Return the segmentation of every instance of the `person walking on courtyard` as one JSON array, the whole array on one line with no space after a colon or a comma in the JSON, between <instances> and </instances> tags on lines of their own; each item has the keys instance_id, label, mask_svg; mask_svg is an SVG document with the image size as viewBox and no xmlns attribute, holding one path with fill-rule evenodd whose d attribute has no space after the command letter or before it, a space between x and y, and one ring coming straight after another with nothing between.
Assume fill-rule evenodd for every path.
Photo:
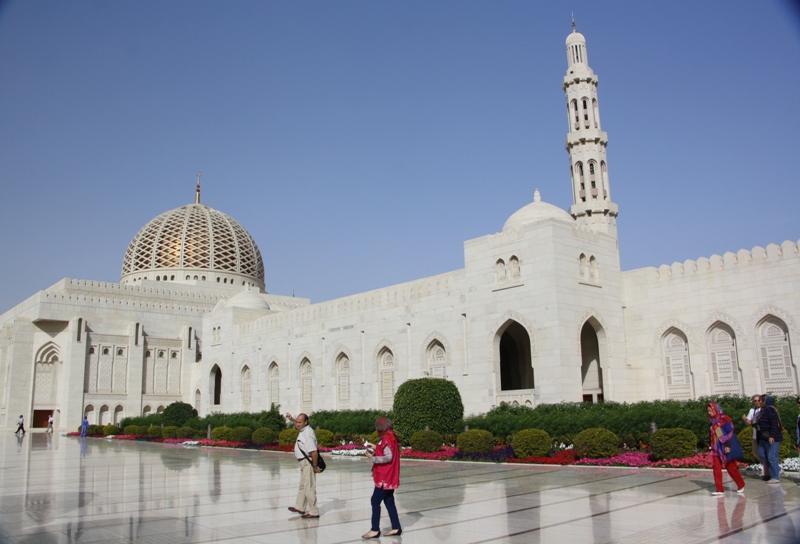
<instances>
[{"instance_id":1,"label":"person walking on courtyard","mask_svg":"<svg viewBox=\"0 0 800 544\"><path fill-rule=\"evenodd\" d=\"M84 416L81 426L81 430L80 435L82 437L86 437L88 430L89 425L88 418L87 416Z\"/></svg>"},{"instance_id":2,"label":"person walking on courtyard","mask_svg":"<svg viewBox=\"0 0 800 544\"><path fill-rule=\"evenodd\" d=\"M748 426L753 426L752 450L753 456L762 464L763 470L762 480L767 481L770 479L770 475L768 465L765 459L760 458L757 437L757 422L761 409L761 395L754 395L751 400L753 405L747 414L742 416L742 418Z\"/></svg>"},{"instance_id":3,"label":"person walking on courtyard","mask_svg":"<svg viewBox=\"0 0 800 544\"><path fill-rule=\"evenodd\" d=\"M285 417L291 422L299 432L293 453L300 464L301 475L298 493L295 505L287 508L291 511L300 514L304 518L319 518L319 511L317 506L316 487L316 473L322 472L318 465L319 455L317 449L317 442L315 432L308 424L308 416L302 412L295 419L289 412Z\"/></svg>"},{"instance_id":4,"label":"person walking on courtyard","mask_svg":"<svg viewBox=\"0 0 800 544\"><path fill-rule=\"evenodd\" d=\"M48 433L52 433L53 431L53 417L51 413L48 417L48 422L46 432Z\"/></svg>"},{"instance_id":5,"label":"person walking on courtyard","mask_svg":"<svg viewBox=\"0 0 800 544\"><path fill-rule=\"evenodd\" d=\"M743 458L743 452L734 432L734 427L730 418L724 414L720 406L714 402L708 402L707 408L708 417L711 422L710 433L710 439L713 463L713 472L715 484L715 490L711 495L721 496L725 493L722 483L722 467L724 466L731 477L737 485L737 493L743 493L745 484L738 470L737 459Z\"/></svg>"},{"instance_id":6,"label":"person walking on courtyard","mask_svg":"<svg viewBox=\"0 0 800 544\"><path fill-rule=\"evenodd\" d=\"M384 534L384 536L393 536L403 534L401 528L394 498L394 491L399 487L400 467L400 451L397 437L393 430L393 424L391 420L381 416L376 421L375 427L380 438L378 443L373 449L367 448L366 456L372 461L372 475L375 486L371 500L372 509L371 530L362 536L363 539L374 539L380 537L381 533L380 529L381 501L385 504L391 523L392 529Z\"/></svg>"},{"instance_id":7,"label":"person walking on courtyard","mask_svg":"<svg viewBox=\"0 0 800 544\"><path fill-rule=\"evenodd\" d=\"M23 436L26 432L24 426L24 418L22 414L19 416L18 423L18 427L16 431L15 430L15 434L19 434L21 430Z\"/></svg>"},{"instance_id":8,"label":"person walking on courtyard","mask_svg":"<svg viewBox=\"0 0 800 544\"><path fill-rule=\"evenodd\" d=\"M761 412L758 419L758 428L759 451L760 457L766 461L769 468L769 473L771 477L767 482L769 484L780 484L780 478L779 453L783 427L777 410L773 404L772 397L766 395L762 395L761 400Z\"/></svg>"}]
</instances>

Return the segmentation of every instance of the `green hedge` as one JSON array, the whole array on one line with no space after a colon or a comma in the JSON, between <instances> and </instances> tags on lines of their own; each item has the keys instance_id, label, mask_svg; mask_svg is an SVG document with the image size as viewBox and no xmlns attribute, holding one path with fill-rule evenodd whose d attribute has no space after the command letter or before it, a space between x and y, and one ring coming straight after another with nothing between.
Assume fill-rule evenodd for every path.
<instances>
[{"instance_id":1,"label":"green hedge","mask_svg":"<svg viewBox=\"0 0 800 544\"><path fill-rule=\"evenodd\" d=\"M452 433L463 428L463 418L464 412L462 399L457 387L452 381L438 378L422 378L409 380L400 385L395 394L393 407L394 425L401 435L410 437L416 432L428 428L443 435Z\"/></svg>"},{"instance_id":2,"label":"green hedge","mask_svg":"<svg viewBox=\"0 0 800 544\"><path fill-rule=\"evenodd\" d=\"M325 429L318 429L314 431L317 440L318 446L327 447L333 447L334 433Z\"/></svg>"},{"instance_id":3,"label":"green hedge","mask_svg":"<svg viewBox=\"0 0 800 544\"><path fill-rule=\"evenodd\" d=\"M103 435L106 436L115 435L119 433L119 430L117 426L112 424L109 424L104 427L103 428Z\"/></svg>"},{"instance_id":4,"label":"green hedge","mask_svg":"<svg viewBox=\"0 0 800 544\"><path fill-rule=\"evenodd\" d=\"M123 428L130 425L147 426L169 424L190 427L197 431L201 431L204 438L209 424L212 428L225 427L234 428L244 426L254 430L263 427L271 428L277 432L279 432L287 427L287 423L280 411L279 405L272 405L270 409L255 413L246 412L232 413L216 413L200 418L195 415L185 421L177 422L186 418L189 413L189 409L193 410L190 405L183 403L173 403L166 407L163 414L154 414L144 417L132 417L124 418L121 423ZM165 414L173 420L165 420Z\"/></svg>"},{"instance_id":5,"label":"green hedge","mask_svg":"<svg viewBox=\"0 0 800 544\"><path fill-rule=\"evenodd\" d=\"M177 433L178 427L173 425L163 427L162 432L162 438L177 438Z\"/></svg>"},{"instance_id":6,"label":"green hedge","mask_svg":"<svg viewBox=\"0 0 800 544\"><path fill-rule=\"evenodd\" d=\"M162 438L162 427L153 425L148 428L147 436L151 438Z\"/></svg>"},{"instance_id":7,"label":"green hedge","mask_svg":"<svg viewBox=\"0 0 800 544\"><path fill-rule=\"evenodd\" d=\"M410 440L411 446L413 451L430 452L437 452L441 450L444 438L442 434L431 430L421 430L413 434Z\"/></svg>"},{"instance_id":8,"label":"green hedge","mask_svg":"<svg viewBox=\"0 0 800 544\"><path fill-rule=\"evenodd\" d=\"M616 454L619 449L619 439L617 435L607 429L601 428L590 428L582 431L575 436L574 443L574 449L579 457L596 458L607 458Z\"/></svg>"},{"instance_id":9,"label":"green hedge","mask_svg":"<svg viewBox=\"0 0 800 544\"><path fill-rule=\"evenodd\" d=\"M253 433L251 439L253 443L261 445L271 444L276 441L276 434L274 430L270 428L262 427L263 428L256 429Z\"/></svg>"},{"instance_id":10,"label":"green hedge","mask_svg":"<svg viewBox=\"0 0 800 544\"><path fill-rule=\"evenodd\" d=\"M309 424L315 429L321 428L333 430L333 432L340 434L356 434L367 435L375 431L375 422L380 417L391 417L389 412L377 410L343 410L339 411L319 411L310 415L309 420Z\"/></svg>"},{"instance_id":11,"label":"green hedge","mask_svg":"<svg viewBox=\"0 0 800 544\"><path fill-rule=\"evenodd\" d=\"M220 426L222 427L212 428L211 439L215 441L227 441L231 440L230 436L233 429L225 426Z\"/></svg>"},{"instance_id":12,"label":"green hedge","mask_svg":"<svg viewBox=\"0 0 800 544\"><path fill-rule=\"evenodd\" d=\"M252 438L253 430L248 427L241 426L233 429L232 430L229 435L229 440L235 442L239 442L250 443Z\"/></svg>"},{"instance_id":13,"label":"green hedge","mask_svg":"<svg viewBox=\"0 0 800 544\"><path fill-rule=\"evenodd\" d=\"M648 443L651 422L655 422L658 427L688 429L698 437L698 450L708 448L709 426L706 411L706 402L716 401L732 419L737 431L744 427L741 417L753 406L749 396L717 396L688 401L645 401L628 404L607 401L599 404L573 403L543 404L533 408L503 404L484 414L471 415L464 420L471 429L483 429L502 439L528 428L544 429L556 441L563 441L568 444L574 435L587 428L605 428L617 434L623 442L632 447L641 442ZM774 402L792 439L796 440L794 425L799 411L793 397L774 397Z\"/></svg>"},{"instance_id":14,"label":"green hedge","mask_svg":"<svg viewBox=\"0 0 800 544\"><path fill-rule=\"evenodd\" d=\"M279 433L278 439L279 445L284 446L293 446L297 440L299 432L296 428L290 428L284 430Z\"/></svg>"},{"instance_id":15,"label":"green hedge","mask_svg":"<svg viewBox=\"0 0 800 544\"><path fill-rule=\"evenodd\" d=\"M176 431L176 438L194 438L194 434L195 430L190 427L184 427L179 427Z\"/></svg>"}]
</instances>

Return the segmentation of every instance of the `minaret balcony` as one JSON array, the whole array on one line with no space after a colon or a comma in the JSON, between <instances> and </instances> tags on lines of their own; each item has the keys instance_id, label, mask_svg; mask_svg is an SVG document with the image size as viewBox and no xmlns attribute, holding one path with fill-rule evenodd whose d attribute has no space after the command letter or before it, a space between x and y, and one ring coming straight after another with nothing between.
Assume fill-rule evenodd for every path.
<instances>
[{"instance_id":1,"label":"minaret balcony","mask_svg":"<svg viewBox=\"0 0 800 544\"><path fill-rule=\"evenodd\" d=\"M596 129L585 129L571 132L569 132L565 140L565 145L568 150L573 147L581 144L590 143L599 143L606 146L608 142L608 137L606 132Z\"/></svg>"}]
</instances>

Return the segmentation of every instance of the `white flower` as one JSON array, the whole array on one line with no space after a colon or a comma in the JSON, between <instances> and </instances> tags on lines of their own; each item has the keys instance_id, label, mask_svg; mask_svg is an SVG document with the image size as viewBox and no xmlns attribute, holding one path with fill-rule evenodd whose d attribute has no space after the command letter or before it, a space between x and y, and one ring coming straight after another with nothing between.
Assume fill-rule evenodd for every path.
<instances>
[{"instance_id":1,"label":"white flower","mask_svg":"<svg viewBox=\"0 0 800 544\"><path fill-rule=\"evenodd\" d=\"M197 441L187 441L182 444L185 447L196 446L200 443Z\"/></svg>"}]
</instances>

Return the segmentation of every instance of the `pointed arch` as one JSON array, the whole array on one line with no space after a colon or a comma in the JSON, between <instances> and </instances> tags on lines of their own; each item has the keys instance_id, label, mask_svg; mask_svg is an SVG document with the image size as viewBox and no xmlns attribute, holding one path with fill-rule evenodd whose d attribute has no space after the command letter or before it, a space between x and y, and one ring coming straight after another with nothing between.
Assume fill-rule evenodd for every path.
<instances>
[{"instance_id":1,"label":"pointed arch","mask_svg":"<svg viewBox=\"0 0 800 544\"><path fill-rule=\"evenodd\" d=\"M350 384L352 368L351 367L351 358L341 349L337 355L334 365L336 376L336 405L340 410L349 408L350 404Z\"/></svg>"},{"instance_id":2,"label":"pointed arch","mask_svg":"<svg viewBox=\"0 0 800 544\"><path fill-rule=\"evenodd\" d=\"M223 387L222 371L218 364L215 363L211 369L209 379L209 397L212 408L221 404L221 400Z\"/></svg>"},{"instance_id":3,"label":"pointed arch","mask_svg":"<svg viewBox=\"0 0 800 544\"><path fill-rule=\"evenodd\" d=\"M422 343L420 354L420 360L425 362L428 375L434 377L446 377L447 372L447 368L451 363L451 349L450 344L445 336L438 331L432 331ZM440 350L441 348L441 353L437 353L437 343Z\"/></svg>"},{"instance_id":4,"label":"pointed arch","mask_svg":"<svg viewBox=\"0 0 800 544\"><path fill-rule=\"evenodd\" d=\"M712 394L716 395L731 394L742 394L741 370L739 364L736 333L732 327L723 321L715 321L707 330L706 335L707 347L709 355L711 376Z\"/></svg>"},{"instance_id":5,"label":"pointed arch","mask_svg":"<svg viewBox=\"0 0 800 544\"><path fill-rule=\"evenodd\" d=\"M196 388L195 393L195 403L194 407L198 412L198 414L201 414L201 403L202 397L201 393L200 388Z\"/></svg>"},{"instance_id":6,"label":"pointed arch","mask_svg":"<svg viewBox=\"0 0 800 544\"><path fill-rule=\"evenodd\" d=\"M117 405L114 410L112 423L118 426L124 417L124 407L121 405Z\"/></svg>"},{"instance_id":7,"label":"pointed arch","mask_svg":"<svg viewBox=\"0 0 800 544\"><path fill-rule=\"evenodd\" d=\"M252 374L249 365L245 362L240 372L241 405L243 409L250 406L251 402L252 384Z\"/></svg>"},{"instance_id":8,"label":"pointed arch","mask_svg":"<svg viewBox=\"0 0 800 544\"><path fill-rule=\"evenodd\" d=\"M603 363L608 359L607 336L604 327L596 317L592 316L584 321L581 327L580 338L581 370L583 401L595 403L604 401Z\"/></svg>"},{"instance_id":9,"label":"pointed arch","mask_svg":"<svg viewBox=\"0 0 800 544\"><path fill-rule=\"evenodd\" d=\"M268 368L269 392L269 400L271 404L278 405L280 404L280 369L277 360L273 359L270 363Z\"/></svg>"},{"instance_id":10,"label":"pointed arch","mask_svg":"<svg viewBox=\"0 0 800 544\"><path fill-rule=\"evenodd\" d=\"M35 359L34 376L34 387L33 396L34 408L51 408L56 402L58 361L61 360L60 347L51 340L42 346L37 351Z\"/></svg>"},{"instance_id":11,"label":"pointed arch","mask_svg":"<svg viewBox=\"0 0 800 544\"><path fill-rule=\"evenodd\" d=\"M688 400L694 398L694 381L691 369L688 336L678 328L672 327L663 333L661 340L662 352L663 371L667 399Z\"/></svg>"},{"instance_id":12,"label":"pointed arch","mask_svg":"<svg viewBox=\"0 0 800 544\"><path fill-rule=\"evenodd\" d=\"M300 362L299 367L299 372L301 384L301 402L303 409L303 411L307 413L312 411L313 403L313 369L311 361L309 357L303 357Z\"/></svg>"},{"instance_id":13,"label":"pointed arch","mask_svg":"<svg viewBox=\"0 0 800 544\"><path fill-rule=\"evenodd\" d=\"M796 367L793 360L788 326L783 320L773 315L768 314L761 319L756 328L757 335L759 367L763 391L781 395L797 395L798 388Z\"/></svg>"},{"instance_id":14,"label":"pointed arch","mask_svg":"<svg viewBox=\"0 0 800 544\"><path fill-rule=\"evenodd\" d=\"M496 391L516 391L521 390L532 391L535 386L533 360L533 343L526 321L518 315L508 315L503 322L497 326L492 336L492 349L495 371L497 378Z\"/></svg>"},{"instance_id":15,"label":"pointed arch","mask_svg":"<svg viewBox=\"0 0 800 544\"><path fill-rule=\"evenodd\" d=\"M385 339L377 346L374 358L377 371L378 383L378 400L380 408L384 410L392 409L395 387L395 374L397 366L394 347L390 341Z\"/></svg>"}]
</instances>

